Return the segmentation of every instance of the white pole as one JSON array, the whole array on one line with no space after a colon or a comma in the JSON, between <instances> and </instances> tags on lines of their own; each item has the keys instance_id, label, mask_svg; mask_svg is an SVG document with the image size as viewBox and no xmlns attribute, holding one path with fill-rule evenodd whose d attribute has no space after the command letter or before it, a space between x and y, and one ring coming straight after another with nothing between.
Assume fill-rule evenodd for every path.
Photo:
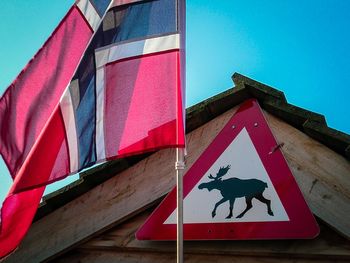
<instances>
[{"instance_id":1,"label":"white pole","mask_svg":"<svg viewBox=\"0 0 350 263\"><path fill-rule=\"evenodd\" d=\"M183 174L185 166L184 155L184 149L182 148L177 148L176 151L176 160L175 167L176 171L177 189L177 263L183 263L183 208Z\"/></svg>"}]
</instances>

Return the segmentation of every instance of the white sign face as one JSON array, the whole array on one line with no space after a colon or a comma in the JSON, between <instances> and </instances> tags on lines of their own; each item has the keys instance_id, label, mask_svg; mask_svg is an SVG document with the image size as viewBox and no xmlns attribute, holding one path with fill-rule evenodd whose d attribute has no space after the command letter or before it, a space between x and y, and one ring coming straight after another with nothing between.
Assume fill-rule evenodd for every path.
<instances>
[{"instance_id":1,"label":"white sign face","mask_svg":"<svg viewBox=\"0 0 350 263\"><path fill-rule=\"evenodd\" d=\"M260 222L283 221L289 221L289 218L274 187L246 129L244 127L242 130L205 174L191 191L184 199L184 223L223 223L246 222ZM234 188L244 188L244 180L251 179L257 179L252 181L245 181L245 185L250 184L259 185L261 190L261 185L265 185L260 192L264 198L265 202L263 202L254 197L251 200L252 207L242 215L242 212L246 210L248 204L245 196L250 196L248 189L247 194L240 197L234 198L233 214L231 218L226 218L230 212L229 206L230 202L227 200L219 204L213 216L213 212L215 205L224 198L219 189L208 190L206 186L200 190L198 186L204 183L214 182L216 180L208 178L211 175L216 178L219 169L231 165L227 172L221 179L222 184L229 178L237 178L242 180L235 180L231 179L231 185L235 184ZM163 224L176 224L176 208ZM265 199L272 201L270 202L272 213L268 211L268 206Z\"/></svg>"}]
</instances>

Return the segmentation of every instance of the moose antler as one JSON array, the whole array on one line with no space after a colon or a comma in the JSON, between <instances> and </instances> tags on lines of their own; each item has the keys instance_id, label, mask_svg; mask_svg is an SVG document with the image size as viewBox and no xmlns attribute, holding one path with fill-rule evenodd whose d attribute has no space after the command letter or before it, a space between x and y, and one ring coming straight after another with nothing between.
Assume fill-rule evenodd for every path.
<instances>
[{"instance_id":1,"label":"moose antler","mask_svg":"<svg viewBox=\"0 0 350 263\"><path fill-rule=\"evenodd\" d=\"M224 176L228 171L231 167L232 166L228 165L225 167L220 167L220 168L217 174L216 178L220 178Z\"/></svg>"},{"instance_id":2,"label":"moose antler","mask_svg":"<svg viewBox=\"0 0 350 263\"><path fill-rule=\"evenodd\" d=\"M216 176L217 177L214 177L210 174L208 177L211 179L218 180L226 174L231 167L232 166L228 165L225 167L220 167L218 172Z\"/></svg>"},{"instance_id":3,"label":"moose antler","mask_svg":"<svg viewBox=\"0 0 350 263\"><path fill-rule=\"evenodd\" d=\"M207 177L210 179L214 179L216 178L211 175L211 174Z\"/></svg>"}]
</instances>

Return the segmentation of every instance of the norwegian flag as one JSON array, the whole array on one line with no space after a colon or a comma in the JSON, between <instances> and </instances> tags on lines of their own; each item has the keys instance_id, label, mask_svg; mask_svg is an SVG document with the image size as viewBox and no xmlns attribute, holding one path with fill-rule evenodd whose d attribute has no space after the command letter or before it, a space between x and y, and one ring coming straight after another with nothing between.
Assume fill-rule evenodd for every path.
<instances>
[{"instance_id":1,"label":"norwegian flag","mask_svg":"<svg viewBox=\"0 0 350 263\"><path fill-rule=\"evenodd\" d=\"M34 216L46 185L102 161L169 147L185 147L184 122L184 92L185 88L184 31L184 0L155 0L151 1L123 0L81 0L76 2L48 40L5 92L0 101L0 152L14 180L13 184L3 204L1 211L0 258L14 250L27 232Z\"/></svg>"}]
</instances>

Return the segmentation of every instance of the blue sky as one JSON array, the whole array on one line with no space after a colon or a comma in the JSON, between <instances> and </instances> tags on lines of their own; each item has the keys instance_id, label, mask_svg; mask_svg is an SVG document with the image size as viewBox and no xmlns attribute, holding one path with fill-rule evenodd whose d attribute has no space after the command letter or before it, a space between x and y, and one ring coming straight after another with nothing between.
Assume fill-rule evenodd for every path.
<instances>
[{"instance_id":1,"label":"blue sky","mask_svg":"<svg viewBox=\"0 0 350 263\"><path fill-rule=\"evenodd\" d=\"M235 71L283 91L290 103L325 115L329 126L350 134L349 104L350 92L350 0L271 0L267 1L251 0L240 1L236 0L187 0L187 107L234 86L230 77ZM0 93L2 93L41 46L57 25L71 5L74 0L38 0L32 1L22 0L0 1ZM3 162L0 161L0 202L9 188L11 181Z\"/></svg>"}]
</instances>

